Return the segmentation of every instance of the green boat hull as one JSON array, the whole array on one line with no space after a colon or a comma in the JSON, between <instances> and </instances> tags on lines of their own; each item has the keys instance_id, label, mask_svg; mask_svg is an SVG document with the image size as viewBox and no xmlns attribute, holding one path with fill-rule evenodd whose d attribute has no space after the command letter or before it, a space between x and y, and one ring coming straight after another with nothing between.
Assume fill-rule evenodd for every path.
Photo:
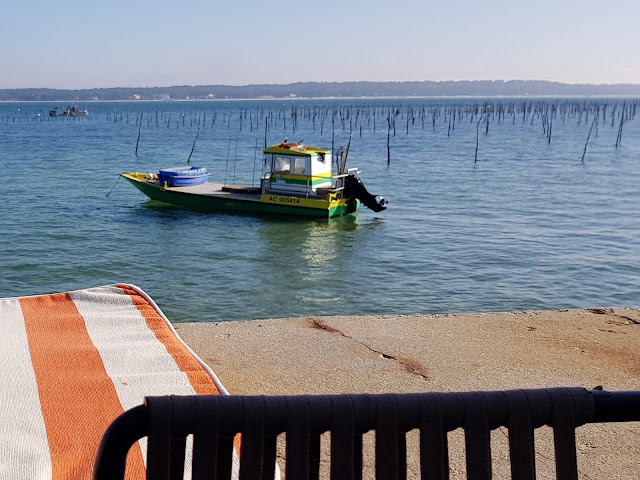
<instances>
[{"instance_id":1,"label":"green boat hull","mask_svg":"<svg viewBox=\"0 0 640 480\"><path fill-rule=\"evenodd\" d=\"M360 202L356 200L355 209L345 202L328 208L315 208L303 206L293 206L262 202L257 194L255 199L236 198L229 196L203 195L191 192L181 191L176 188L165 188L157 184L139 180L123 174L123 177L149 198L155 201L201 211L283 215L301 217L330 218L356 213Z\"/></svg>"}]
</instances>

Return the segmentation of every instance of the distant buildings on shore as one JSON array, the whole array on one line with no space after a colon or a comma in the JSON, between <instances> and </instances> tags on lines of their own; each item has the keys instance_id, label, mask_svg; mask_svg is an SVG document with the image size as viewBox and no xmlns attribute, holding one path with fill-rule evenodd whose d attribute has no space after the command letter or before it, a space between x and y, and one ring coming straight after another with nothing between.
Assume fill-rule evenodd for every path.
<instances>
[{"instance_id":1,"label":"distant buildings on shore","mask_svg":"<svg viewBox=\"0 0 640 480\"><path fill-rule=\"evenodd\" d=\"M230 86L226 85L131 88L126 87L74 90L49 89L45 88L15 89L0 89L0 101L119 101L130 100L134 101L153 100L157 101L178 100L257 99L332 98L433 97L444 97L555 96L561 97L580 96L633 96L640 97L640 85L630 84L597 85L583 84L567 84L545 81L527 81L513 80L508 81L382 82L302 82L285 85L260 85Z\"/></svg>"}]
</instances>

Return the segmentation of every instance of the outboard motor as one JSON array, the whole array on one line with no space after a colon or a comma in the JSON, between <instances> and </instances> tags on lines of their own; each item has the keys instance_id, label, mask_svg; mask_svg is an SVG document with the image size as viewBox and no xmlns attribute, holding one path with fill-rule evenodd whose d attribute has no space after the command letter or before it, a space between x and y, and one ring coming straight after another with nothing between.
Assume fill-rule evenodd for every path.
<instances>
[{"instance_id":1,"label":"outboard motor","mask_svg":"<svg viewBox=\"0 0 640 480\"><path fill-rule=\"evenodd\" d=\"M378 212L385 210L388 202L382 197L377 197L369 193L359 178L351 174L344 178L344 193L345 197L354 197L361 201L360 202L373 211Z\"/></svg>"}]
</instances>

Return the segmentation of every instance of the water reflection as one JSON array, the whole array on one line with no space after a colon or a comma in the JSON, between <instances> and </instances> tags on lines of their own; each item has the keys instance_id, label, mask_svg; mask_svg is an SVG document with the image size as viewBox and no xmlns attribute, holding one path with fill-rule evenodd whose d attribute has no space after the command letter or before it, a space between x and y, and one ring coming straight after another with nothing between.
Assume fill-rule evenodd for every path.
<instances>
[{"instance_id":1,"label":"water reflection","mask_svg":"<svg viewBox=\"0 0 640 480\"><path fill-rule=\"evenodd\" d=\"M356 260L359 224L357 217L352 216L326 220L313 220L291 221L270 219L264 221L258 233L263 243L262 254L265 275L262 284L262 290L271 303L270 307L287 312L292 316L309 314L314 311L325 313L340 311L342 302L347 301L344 294L357 269Z\"/></svg>"},{"instance_id":2,"label":"water reflection","mask_svg":"<svg viewBox=\"0 0 640 480\"><path fill-rule=\"evenodd\" d=\"M356 231L359 227L357 217L351 216L320 220L283 220L269 219L264 221L259 231L259 235L264 241L265 246L264 253L265 258L285 260L286 264L301 264L310 267L324 267L329 265L352 246L353 236L347 234Z\"/></svg>"},{"instance_id":3,"label":"water reflection","mask_svg":"<svg viewBox=\"0 0 640 480\"><path fill-rule=\"evenodd\" d=\"M337 258L345 248L343 248L345 241L349 245L352 238L345 235L340 235L340 232L354 232L357 228L357 222L355 218L350 217L335 219L329 219L329 222L322 225L315 223L309 226L307 236L302 245L301 256L309 266L325 266Z\"/></svg>"}]
</instances>

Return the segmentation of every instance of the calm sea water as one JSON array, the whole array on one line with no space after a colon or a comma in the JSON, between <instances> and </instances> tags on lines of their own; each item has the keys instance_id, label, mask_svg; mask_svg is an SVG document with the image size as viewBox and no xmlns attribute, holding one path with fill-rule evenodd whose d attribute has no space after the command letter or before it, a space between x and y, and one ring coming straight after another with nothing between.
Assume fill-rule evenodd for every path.
<instances>
[{"instance_id":1,"label":"calm sea water","mask_svg":"<svg viewBox=\"0 0 640 480\"><path fill-rule=\"evenodd\" d=\"M414 100L106 103L80 104L91 113L84 119L49 119L47 112L54 104L0 104L0 162L4 176L0 222L0 297L42 294L123 282L136 284L149 293L172 321L217 321L313 315L430 313L640 306L640 119L628 118L623 127L621 147L615 148L620 119L611 120L613 109L629 99L576 100L581 106L608 105L607 117L592 131L584 163L580 160L593 118L571 113L554 117L550 144L541 115L517 113L490 117L489 131L465 110L485 100ZM162 167L185 164L198 134L190 163L208 167L215 180L251 184L259 179L267 116L269 145L287 139L327 148L344 145L353 131L349 163L360 168L366 188L389 199L389 209L379 214L363 209L357 218L316 221L199 213L153 203L117 176L121 171L156 171ZM559 100L489 100L493 106L518 104L561 105ZM397 131L390 133L391 163L387 165L387 119L392 107ZM330 108L338 112L331 127ZM478 136L478 161L473 161ZM451 110L458 112L452 128Z\"/></svg>"}]
</instances>

